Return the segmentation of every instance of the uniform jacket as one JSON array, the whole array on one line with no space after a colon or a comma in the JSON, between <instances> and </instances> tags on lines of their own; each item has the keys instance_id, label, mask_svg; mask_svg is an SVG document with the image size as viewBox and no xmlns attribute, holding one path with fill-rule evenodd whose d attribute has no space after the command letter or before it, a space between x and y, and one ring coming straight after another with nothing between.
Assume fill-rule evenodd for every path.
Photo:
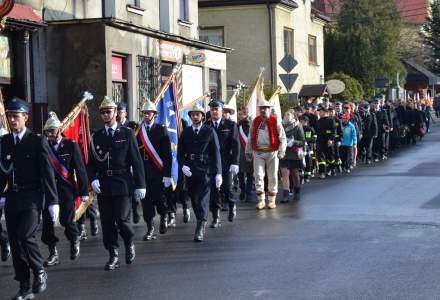
<instances>
[{"instance_id":1,"label":"uniform jacket","mask_svg":"<svg viewBox=\"0 0 440 300\"><path fill-rule=\"evenodd\" d=\"M214 124L212 120L205 123L205 125L214 129L217 135L219 141L222 166L223 169L226 173L229 169L229 165L239 165L240 153L240 144L237 125L234 121L227 119L222 118L219 122L218 128L215 130Z\"/></svg>"},{"instance_id":2,"label":"uniform jacket","mask_svg":"<svg viewBox=\"0 0 440 300\"><path fill-rule=\"evenodd\" d=\"M154 123L151 127L148 135L149 139L158 155L159 155L163 163L163 170L161 170L153 163L152 159L149 155L145 148L139 135L143 132L140 129L137 137L137 141L143 162L146 178L152 178L171 177L172 159L171 144L167 128L165 126Z\"/></svg>"},{"instance_id":3,"label":"uniform jacket","mask_svg":"<svg viewBox=\"0 0 440 300\"><path fill-rule=\"evenodd\" d=\"M368 138L372 138L377 137L378 133L378 127L376 117L375 115L368 112L367 113L363 113L361 114L363 133L363 137Z\"/></svg>"},{"instance_id":4,"label":"uniform jacket","mask_svg":"<svg viewBox=\"0 0 440 300\"><path fill-rule=\"evenodd\" d=\"M138 126L136 122L132 121L129 121L127 118L124 123L121 123L121 126L127 127L132 129L133 130L137 129Z\"/></svg>"},{"instance_id":5,"label":"uniform jacket","mask_svg":"<svg viewBox=\"0 0 440 300\"><path fill-rule=\"evenodd\" d=\"M318 135L317 140L319 142L326 142L330 140L335 140L336 136L336 129L337 131L335 120L329 117L325 117L318 120L317 127L318 127L317 134Z\"/></svg>"},{"instance_id":6,"label":"uniform jacket","mask_svg":"<svg viewBox=\"0 0 440 300\"><path fill-rule=\"evenodd\" d=\"M191 170L192 176L201 177L199 176L222 174L222 165L221 161L219 141L214 129L202 124L199 133L195 134L192 125L184 129L179 139L178 148L178 159L180 168L184 165L188 166Z\"/></svg>"},{"instance_id":7,"label":"uniform jacket","mask_svg":"<svg viewBox=\"0 0 440 300\"><path fill-rule=\"evenodd\" d=\"M245 149L246 145L243 145L240 141L240 164L239 166L240 172L249 173L253 173L253 162L251 161L247 161L247 160L245 156ZM240 126L247 137L249 138L249 133L252 120L249 117L240 121L239 120L238 127L240 131Z\"/></svg>"},{"instance_id":8,"label":"uniform jacket","mask_svg":"<svg viewBox=\"0 0 440 300\"><path fill-rule=\"evenodd\" d=\"M121 126L119 123L112 137L107 135L105 128L98 130L92 137L92 142L87 169L90 181L98 179L100 182L102 196L128 196L132 194L133 185L135 189L146 188L145 181L145 175L141 157L138 148L135 135L131 129ZM113 171L123 171L123 174L110 176L108 175Z\"/></svg>"},{"instance_id":9,"label":"uniform jacket","mask_svg":"<svg viewBox=\"0 0 440 300\"><path fill-rule=\"evenodd\" d=\"M60 176L58 172L54 169L55 179L57 187L59 201L73 201L78 196L88 196L88 180L87 173L78 144L71 140L65 139L63 138L60 142L56 151L51 145L51 148L61 164L70 170L69 175L71 181L74 181L74 173L76 176L77 189L72 189L70 185Z\"/></svg>"},{"instance_id":10,"label":"uniform jacket","mask_svg":"<svg viewBox=\"0 0 440 300\"><path fill-rule=\"evenodd\" d=\"M379 133L385 132L385 127L390 128L391 126L389 118L388 113L385 109L380 109L374 112L374 113L376 117L378 130Z\"/></svg>"},{"instance_id":11,"label":"uniform jacket","mask_svg":"<svg viewBox=\"0 0 440 300\"><path fill-rule=\"evenodd\" d=\"M282 159L287 160L300 160L300 157L298 155L299 148L302 151L305 144L305 140L304 133L302 125L298 123L299 124L293 125L292 123L286 124L282 123L285 131L286 137L288 141L292 139L293 139L293 146L291 147L287 147L285 157Z\"/></svg>"},{"instance_id":12,"label":"uniform jacket","mask_svg":"<svg viewBox=\"0 0 440 300\"><path fill-rule=\"evenodd\" d=\"M8 186L6 193L6 207L13 210L36 209L41 209L58 203L56 184L52 167L49 160L49 146L47 139L27 129L19 144L15 146L13 134L7 134L1 137L0 142L1 147L0 152L0 158L3 165L7 171L13 163L13 172L6 174L2 169L0 172L0 188L2 191ZM17 193L12 191L14 184L21 190ZM44 192L44 197L41 196Z\"/></svg>"}]
</instances>

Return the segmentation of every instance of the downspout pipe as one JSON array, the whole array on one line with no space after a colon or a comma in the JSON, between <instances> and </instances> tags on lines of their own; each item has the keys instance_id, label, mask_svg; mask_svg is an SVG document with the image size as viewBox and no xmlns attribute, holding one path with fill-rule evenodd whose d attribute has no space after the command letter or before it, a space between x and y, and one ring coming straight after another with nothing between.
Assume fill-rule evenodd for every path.
<instances>
[{"instance_id":1,"label":"downspout pipe","mask_svg":"<svg viewBox=\"0 0 440 300\"><path fill-rule=\"evenodd\" d=\"M268 19L269 25L269 45L270 65L270 73L271 83L272 85L275 84L274 79L274 69L273 60L274 56L273 49L273 21L272 10L271 5L269 0L267 0Z\"/></svg>"}]
</instances>

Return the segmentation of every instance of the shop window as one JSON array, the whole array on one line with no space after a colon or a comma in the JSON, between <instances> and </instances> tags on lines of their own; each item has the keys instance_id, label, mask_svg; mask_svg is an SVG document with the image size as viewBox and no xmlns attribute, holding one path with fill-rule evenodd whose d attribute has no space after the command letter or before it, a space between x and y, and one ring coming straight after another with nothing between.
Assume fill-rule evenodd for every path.
<instances>
[{"instance_id":1,"label":"shop window","mask_svg":"<svg viewBox=\"0 0 440 300\"><path fill-rule=\"evenodd\" d=\"M220 46L224 46L224 27L204 27L200 29L199 35L199 39L202 41L216 45Z\"/></svg>"},{"instance_id":2,"label":"shop window","mask_svg":"<svg viewBox=\"0 0 440 300\"><path fill-rule=\"evenodd\" d=\"M164 84L169 78L172 74L174 66L174 64L170 62L168 62L162 61L161 64L160 68L161 84Z\"/></svg>"},{"instance_id":3,"label":"shop window","mask_svg":"<svg viewBox=\"0 0 440 300\"><path fill-rule=\"evenodd\" d=\"M127 0L126 3L127 1L127 5L135 7L140 7L140 0Z\"/></svg>"},{"instance_id":4,"label":"shop window","mask_svg":"<svg viewBox=\"0 0 440 300\"><path fill-rule=\"evenodd\" d=\"M293 56L294 54L294 30L290 28L284 27L283 35L284 49L284 56L289 55Z\"/></svg>"},{"instance_id":5,"label":"shop window","mask_svg":"<svg viewBox=\"0 0 440 300\"><path fill-rule=\"evenodd\" d=\"M138 84L139 90L139 101L142 103L146 98L153 100L159 92L161 84L160 77L160 60L154 57L138 56L138 76L139 80Z\"/></svg>"},{"instance_id":6,"label":"shop window","mask_svg":"<svg viewBox=\"0 0 440 300\"><path fill-rule=\"evenodd\" d=\"M316 36L309 35L308 42L309 61L310 64L316 65L318 64L317 57L317 40Z\"/></svg>"},{"instance_id":7,"label":"shop window","mask_svg":"<svg viewBox=\"0 0 440 300\"><path fill-rule=\"evenodd\" d=\"M212 99L220 100L222 99L222 95L221 93L222 89L221 84L221 74L219 70L214 70L210 69L209 72L209 88L210 94Z\"/></svg>"},{"instance_id":8,"label":"shop window","mask_svg":"<svg viewBox=\"0 0 440 300\"><path fill-rule=\"evenodd\" d=\"M123 102L127 102L127 82L126 61L126 57L119 56L115 54L112 58L112 97L116 103Z\"/></svg>"},{"instance_id":9,"label":"shop window","mask_svg":"<svg viewBox=\"0 0 440 300\"><path fill-rule=\"evenodd\" d=\"M180 0L179 7L180 5L180 20L185 21L189 21L189 0Z\"/></svg>"}]
</instances>

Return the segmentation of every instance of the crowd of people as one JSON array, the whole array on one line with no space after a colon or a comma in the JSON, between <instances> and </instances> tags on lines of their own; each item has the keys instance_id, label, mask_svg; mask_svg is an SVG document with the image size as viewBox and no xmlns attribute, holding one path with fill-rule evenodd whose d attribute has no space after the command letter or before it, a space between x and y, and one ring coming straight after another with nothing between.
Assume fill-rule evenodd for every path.
<instances>
[{"instance_id":1,"label":"crowd of people","mask_svg":"<svg viewBox=\"0 0 440 300\"><path fill-rule=\"evenodd\" d=\"M103 127L92 134L88 164L84 163L78 144L63 137L60 122L56 114L51 113L44 127L44 138L25 128L29 115L29 106L25 101L15 98L6 105L7 116L11 131L0 138L0 189L4 191L0 200L0 213L5 212L7 231L0 227L1 260L6 261L11 255L16 279L21 286L14 300L31 299L46 289L47 275L45 268L53 267L60 263L56 245L59 240L54 229L58 218L70 245L70 259L75 260L80 256L80 242L88 239L85 220L90 219L92 237L99 233L97 221L99 213L104 247L110 255L104 270L114 270L120 267L118 235L123 239L126 264L132 264L136 258L133 225L140 222L139 205L146 225L145 242L157 239L155 216L159 215L159 233L163 234L176 225L177 204L182 204L184 224L191 220L189 200L196 220L194 242L201 242L205 239L207 223L211 212L211 229L219 228L222 223L222 210L227 211L228 222L234 222L237 214L237 201L252 202L257 199L256 210L276 209L278 202L300 201L301 186L312 179L348 173L360 163L370 164L388 158L392 151L404 145L417 143L430 130L432 104L413 100L388 102L379 97L370 102L345 102L324 100L318 104L311 102L287 110L282 117L275 115L271 103L263 99L259 101L257 115L252 119L245 108L238 111L238 123L230 119L236 111L217 100L210 101L208 113L200 104L189 109L190 124L183 121L175 158L168 128L155 122L158 111L152 102L146 101L141 110L143 117L139 124L127 120L126 104L118 104L106 96L99 106ZM89 187L96 196L98 205L91 204L82 218L75 222L75 199L89 203ZM36 237L42 217L42 242L49 248L49 257L45 260L41 255ZM176 158L178 163L178 181L173 181L173 162ZM31 287L30 280L31 271L35 277ZM240 192L236 200L234 189ZM277 197L281 185L282 195Z\"/></svg>"}]
</instances>

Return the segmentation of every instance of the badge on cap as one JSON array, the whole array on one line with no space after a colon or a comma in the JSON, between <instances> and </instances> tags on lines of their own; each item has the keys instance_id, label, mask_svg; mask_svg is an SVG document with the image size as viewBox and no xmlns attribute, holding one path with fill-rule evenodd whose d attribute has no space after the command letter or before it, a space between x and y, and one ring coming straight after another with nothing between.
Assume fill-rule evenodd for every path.
<instances>
[{"instance_id":1,"label":"badge on cap","mask_svg":"<svg viewBox=\"0 0 440 300\"><path fill-rule=\"evenodd\" d=\"M9 153L6 157L7 160L10 160L12 158L10 154Z\"/></svg>"},{"instance_id":2,"label":"badge on cap","mask_svg":"<svg viewBox=\"0 0 440 300\"><path fill-rule=\"evenodd\" d=\"M99 144L98 146L97 144L96 149L99 150L100 148Z\"/></svg>"}]
</instances>

